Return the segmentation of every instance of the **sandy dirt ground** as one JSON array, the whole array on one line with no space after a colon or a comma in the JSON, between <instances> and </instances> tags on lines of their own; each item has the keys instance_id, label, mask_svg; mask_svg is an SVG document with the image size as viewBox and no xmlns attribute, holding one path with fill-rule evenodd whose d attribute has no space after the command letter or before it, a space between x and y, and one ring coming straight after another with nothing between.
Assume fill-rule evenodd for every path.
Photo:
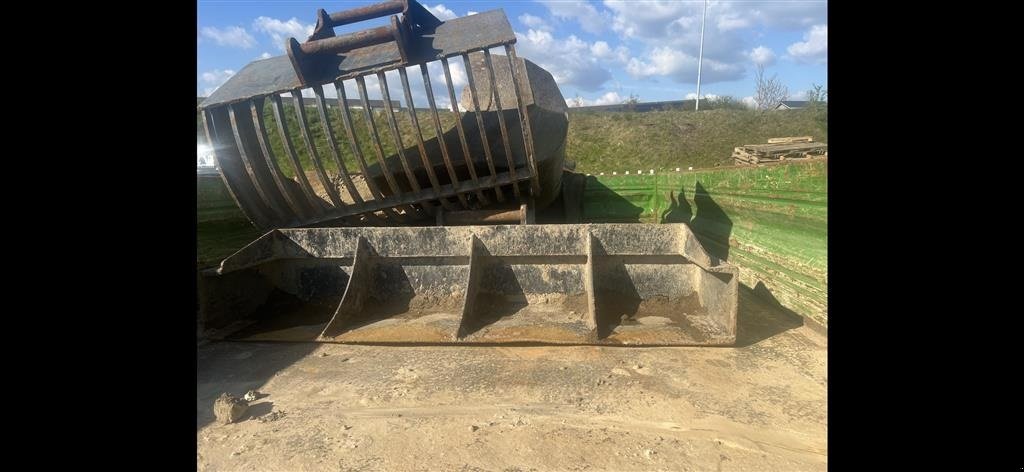
<instances>
[{"instance_id":1,"label":"sandy dirt ground","mask_svg":"<svg viewBox=\"0 0 1024 472\"><path fill-rule=\"evenodd\" d=\"M738 347L633 348L581 346L561 347L384 346L234 342L216 342L198 346L197 399L197 470L286 471L313 470L348 471L807 471L827 470L827 339L791 314L765 304L745 290L741 291ZM239 423L224 425L214 420L213 401L224 391L240 396L251 388L262 393Z\"/></svg>"}]
</instances>

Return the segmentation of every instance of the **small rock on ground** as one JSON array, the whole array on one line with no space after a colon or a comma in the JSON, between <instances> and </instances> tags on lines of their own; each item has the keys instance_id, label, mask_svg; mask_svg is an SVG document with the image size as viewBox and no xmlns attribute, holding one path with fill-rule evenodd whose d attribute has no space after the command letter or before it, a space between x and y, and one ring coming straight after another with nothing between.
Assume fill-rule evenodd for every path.
<instances>
[{"instance_id":1,"label":"small rock on ground","mask_svg":"<svg viewBox=\"0 0 1024 472\"><path fill-rule=\"evenodd\" d=\"M214 402L214 412L217 419L223 424L228 424L236 422L244 415L248 408L248 403L245 399L238 398L228 393L224 393Z\"/></svg>"}]
</instances>

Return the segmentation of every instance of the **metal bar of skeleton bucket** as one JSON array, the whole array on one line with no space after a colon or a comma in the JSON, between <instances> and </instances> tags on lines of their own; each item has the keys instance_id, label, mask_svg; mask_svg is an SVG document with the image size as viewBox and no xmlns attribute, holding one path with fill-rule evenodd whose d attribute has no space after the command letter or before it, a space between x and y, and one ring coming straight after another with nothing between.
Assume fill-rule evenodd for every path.
<instances>
[{"instance_id":1,"label":"metal bar of skeleton bucket","mask_svg":"<svg viewBox=\"0 0 1024 472\"><path fill-rule=\"evenodd\" d=\"M255 132L246 109L247 102L241 102L228 106L229 116L233 134L243 165L259 196L273 211L279 220L278 224L291 220L294 216L281 201L281 196L274 192L275 188L271 186L266 170L261 167L257 170L255 158L256 151L252 137ZM241 112L236 111L237 107Z\"/></svg>"},{"instance_id":2,"label":"metal bar of skeleton bucket","mask_svg":"<svg viewBox=\"0 0 1024 472\"><path fill-rule=\"evenodd\" d=\"M329 117L328 108L322 85L317 85L312 88L317 98L316 102L321 121L326 137L342 178L344 184L349 194L357 207L364 206L364 201L354 184L341 156ZM379 223L383 221L373 211L369 211L364 213L367 218L371 220Z\"/></svg>"},{"instance_id":3,"label":"metal bar of skeleton bucket","mask_svg":"<svg viewBox=\"0 0 1024 472\"><path fill-rule=\"evenodd\" d=\"M519 62L513 45L505 45L506 56L510 64L510 70L513 75L513 84L516 96L517 104L527 160L531 176L531 190L533 195L540 195L540 185L533 140L528 111L525 104L521 91L525 89L525 85L521 87L519 82L520 78L526 79L526 70L519 71Z\"/></svg>"},{"instance_id":4,"label":"metal bar of skeleton bucket","mask_svg":"<svg viewBox=\"0 0 1024 472\"><path fill-rule=\"evenodd\" d=\"M446 84L451 104L452 111L455 116L456 125L465 160L473 185L479 189L480 185L474 164L470 153L463 126L461 121L462 117L460 113L448 62L448 58L442 58L442 62ZM487 205L489 202L482 190L477 190L476 194L482 205Z\"/></svg>"},{"instance_id":5,"label":"metal bar of skeleton bucket","mask_svg":"<svg viewBox=\"0 0 1024 472\"><path fill-rule=\"evenodd\" d=\"M221 170L220 175L232 198L248 219L260 227L266 227L271 225L273 219L270 214L270 209L254 194L255 190L247 179L241 178L244 171L240 169L237 155L238 151L233 144L233 138L225 135L229 133L230 123L227 110L222 107L204 109L202 116L208 144L213 148L214 158Z\"/></svg>"},{"instance_id":6,"label":"metal bar of skeleton bucket","mask_svg":"<svg viewBox=\"0 0 1024 472\"><path fill-rule=\"evenodd\" d=\"M366 90L365 81L364 76L357 76L355 79L358 91L363 107L367 127L370 134L372 143L377 156L380 168L391 191L393 196L402 201L403 194L388 166L384 154L384 152L370 106ZM407 212L412 213L412 207L404 207ZM367 180L370 180L371 176L367 175Z\"/></svg>"},{"instance_id":7,"label":"metal bar of skeleton bucket","mask_svg":"<svg viewBox=\"0 0 1024 472\"><path fill-rule=\"evenodd\" d=\"M260 97L250 101L250 109L257 132L257 139L263 156L269 167L276 186L293 212L303 219L311 217L310 212L297 195L293 194L294 189L287 186L284 182L291 179L286 178L278 163L270 145L263 114L264 98Z\"/></svg>"},{"instance_id":8,"label":"metal bar of skeleton bucket","mask_svg":"<svg viewBox=\"0 0 1024 472\"><path fill-rule=\"evenodd\" d=\"M352 151L362 172L367 185L372 195L376 200L381 201L385 199L373 179L369 177L368 167L356 137L347 104L347 99L343 82L339 81L334 82L336 90L339 104L338 108L347 134ZM389 209L383 209L384 213L390 218L394 218L398 223L405 220L395 212Z\"/></svg>"},{"instance_id":9,"label":"metal bar of skeleton bucket","mask_svg":"<svg viewBox=\"0 0 1024 472\"><path fill-rule=\"evenodd\" d=\"M494 184L497 174L487 137L482 114L480 110L479 101L476 90L476 87L471 65L469 61L468 54L462 54L462 56L469 86L471 98L484 152L491 177L490 182ZM494 188L498 202L505 202L504 196L499 186L495 185Z\"/></svg>"},{"instance_id":10,"label":"metal bar of skeleton bucket","mask_svg":"<svg viewBox=\"0 0 1024 472\"><path fill-rule=\"evenodd\" d=\"M408 182L414 192L419 192L421 188L409 164L393 110L386 76L384 72L378 72L377 76L384 104L385 112L388 123L396 148L396 153L399 157ZM426 212L433 214L433 206L428 202L419 203Z\"/></svg>"},{"instance_id":11,"label":"metal bar of skeleton bucket","mask_svg":"<svg viewBox=\"0 0 1024 472\"><path fill-rule=\"evenodd\" d=\"M516 174L516 165L512 154L508 132L500 99L500 95L494 72L489 50L484 50L485 65L488 71L488 75L491 84L490 88L494 99L497 112L497 117L508 164L509 168L508 172L516 183L512 186L513 192L517 199L522 201L522 196L519 189L518 180Z\"/></svg>"},{"instance_id":12,"label":"metal bar of skeleton bucket","mask_svg":"<svg viewBox=\"0 0 1024 472\"><path fill-rule=\"evenodd\" d=\"M417 140L418 149L420 154L421 160L430 181L436 197L445 209L453 209L453 207L447 198L443 198L441 195L440 185L433 168L427 156L421 130L415 110L415 106L413 101L406 71L404 67L399 67L399 72L407 107Z\"/></svg>"},{"instance_id":13,"label":"metal bar of skeleton bucket","mask_svg":"<svg viewBox=\"0 0 1024 472\"><path fill-rule=\"evenodd\" d=\"M306 114L304 100L299 89L292 90L292 95L297 114L300 129L303 138L319 179L335 208L341 209L346 206L342 201L334 185L329 178L324 168L312 136L309 131Z\"/></svg>"},{"instance_id":14,"label":"metal bar of skeleton bucket","mask_svg":"<svg viewBox=\"0 0 1024 472\"><path fill-rule=\"evenodd\" d=\"M271 96L275 119L286 151L295 171L301 187L314 212L320 214L324 213L323 203L313 190L307 178L299 160L290 137L287 131L287 122L284 114L280 94L272 94Z\"/></svg>"},{"instance_id":15,"label":"metal bar of skeleton bucket","mask_svg":"<svg viewBox=\"0 0 1024 472\"><path fill-rule=\"evenodd\" d=\"M327 111L327 105L322 86L318 85L313 87L314 93L317 99L316 103L322 126L329 145L345 186L349 194L357 205L363 203L363 199L359 194L355 186L341 157L329 118Z\"/></svg>"},{"instance_id":16,"label":"metal bar of skeleton bucket","mask_svg":"<svg viewBox=\"0 0 1024 472\"><path fill-rule=\"evenodd\" d=\"M460 183L456 174L449 155L434 98L428 70L425 64L420 64L421 72L423 79L429 106L432 115L436 133L436 138L440 146L443 159L453 186L457 191L460 187ZM456 196L464 208L470 208L464 194L460 192Z\"/></svg>"}]
</instances>

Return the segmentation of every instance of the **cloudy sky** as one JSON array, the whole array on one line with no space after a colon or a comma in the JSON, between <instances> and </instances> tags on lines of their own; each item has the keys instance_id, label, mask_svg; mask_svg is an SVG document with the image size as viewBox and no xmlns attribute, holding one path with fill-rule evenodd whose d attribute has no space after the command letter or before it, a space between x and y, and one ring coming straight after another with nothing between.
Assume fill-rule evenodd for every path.
<instances>
[{"instance_id":1,"label":"cloudy sky","mask_svg":"<svg viewBox=\"0 0 1024 472\"><path fill-rule=\"evenodd\" d=\"M517 52L551 72L568 102L578 96L584 105L620 103L632 94L642 101L676 100L695 97L703 1L574 0L448 1L441 3L421 2L442 20L495 9L503 9L517 35ZM792 99L800 99L813 83L827 86L827 1L708 1L701 84L701 96L728 95L749 101L754 91L754 73L759 63L788 86ZM375 0L335 1L198 0L197 96L206 96L252 60L284 54L283 45L289 36L303 42L313 29L317 7L332 12L370 4ZM339 34L384 24L380 19L336 29ZM452 72L455 86L465 85L464 73L459 66ZM444 80L439 65L430 74ZM443 82L432 84L444 96Z\"/></svg>"}]
</instances>

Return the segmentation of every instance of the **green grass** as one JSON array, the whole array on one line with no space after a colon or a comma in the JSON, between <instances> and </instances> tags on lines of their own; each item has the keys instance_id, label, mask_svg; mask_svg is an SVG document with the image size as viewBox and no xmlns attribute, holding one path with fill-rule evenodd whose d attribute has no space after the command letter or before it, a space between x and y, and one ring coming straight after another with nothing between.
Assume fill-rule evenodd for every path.
<instances>
[{"instance_id":1,"label":"green grass","mask_svg":"<svg viewBox=\"0 0 1024 472\"><path fill-rule=\"evenodd\" d=\"M570 111L567 149L567 159L577 161L577 171L588 173L659 170L693 167L704 168L719 165L731 165L733 148L745 144L766 143L769 138L791 136L812 136L817 141L827 143L827 107L815 109L768 111L738 110L725 109L701 111L609 112Z\"/></svg>"},{"instance_id":2,"label":"green grass","mask_svg":"<svg viewBox=\"0 0 1024 472\"><path fill-rule=\"evenodd\" d=\"M768 138L811 135L817 141L827 143L827 107L796 110L764 111L728 109L631 112L570 111L567 141L567 159L577 162L577 171L592 173L643 169L665 170L680 167L703 168L731 164L732 148L745 144L766 143ZM272 152L284 174L294 178L294 168L286 151L269 100L263 111ZM315 108L306 106L309 129L323 165L330 174L337 175L337 167ZM295 109L286 98L283 109L289 135L303 169L311 172L314 167L298 124ZM330 109L329 119L343 161L349 172L360 172L338 109ZM361 110L353 109L352 120L359 147L369 166L377 161L376 147L371 138L365 113ZM384 111L374 111L373 121L378 130L385 156L397 151ZM396 121L404 147L415 146L416 139L408 112L396 110ZM427 111L416 111L425 141L436 135L432 115ZM443 132L454 127L455 114L442 110L439 115ZM205 141L201 120L197 119L197 133Z\"/></svg>"},{"instance_id":3,"label":"green grass","mask_svg":"<svg viewBox=\"0 0 1024 472\"><path fill-rule=\"evenodd\" d=\"M197 257L198 269L214 266L231 254L260 236L261 232L248 222L231 197L219 176L202 176L197 179Z\"/></svg>"},{"instance_id":4,"label":"green grass","mask_svg":"<svg viewBox=\"0 0 1024 472\"><path fill-rule=\"evenodd\" d=\"M261 236L262 232L253 227L246 219L229 219L225 220L210 221L199 223L197 227L197 268L202 269L216 266L224 259Z\"/></svg>"}]
</instances>

